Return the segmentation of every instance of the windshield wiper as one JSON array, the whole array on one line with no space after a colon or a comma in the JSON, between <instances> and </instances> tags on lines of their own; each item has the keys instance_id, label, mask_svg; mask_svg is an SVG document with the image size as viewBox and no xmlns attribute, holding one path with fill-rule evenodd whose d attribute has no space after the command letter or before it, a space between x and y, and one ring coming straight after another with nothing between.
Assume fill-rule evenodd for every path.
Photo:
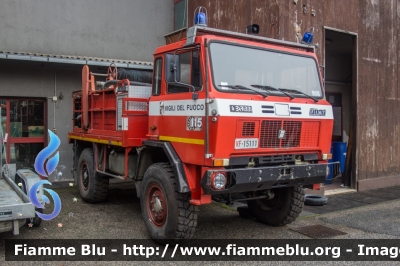
<instances>
[{"instance_id":1,"label":"windshield wiper","mask_svg":"<svg viewBox=\"0 0 400 266\"><path fill-rule=\"evenodd\" d=\"M289 93L298 93L306 96L312 99L315 103L318 102L318 99L314 98L314 97L307 94L299 90L294 89L276 88L271 86L265 85L250 85L253 87L262 89L267 91L271 89L271 90L275 90L280 92L288 96L292 99L296 98L291 94Z\"/></svg>"},{"instance_id":2,"label":"windshield wiper","mask_svg":"<svg viewBox=\"0 0 400 266\"><path fill-rule=\"evenodd\" d=\"M296 98L292 95L288 93L281 90L281 89L270 86L264 85L250 85L253 87L268 91L271 90L273 90L278 91L284 94L292 99Z\"/></svg>"},{"instance_id":3,"label":"windshield wiper","mask_svg":"<svg viewBox=\"0 0 400 266\"><path fill-rule=\"evenodd\" d=\"M314 100L314 101L316 104L319 100L314 97L299 90L295 89L286 89L282 88L279 90L286 91L294 93L298 93L308 97L309 98L313 100Z\"/></svg>"},{"instance_id":4,"label":"windshield wiper","mask_svg":"<svg viewBox=\"0 0 400 266\"><path fill-rule=\"evenodd\" d=\"M231 88L231 89L244 90L248 90L256 92L261 95L262 95L265 99L268 95L259 90L250 88L240 85L219 85L217 86Z\"/></svg>"}]
</instances>

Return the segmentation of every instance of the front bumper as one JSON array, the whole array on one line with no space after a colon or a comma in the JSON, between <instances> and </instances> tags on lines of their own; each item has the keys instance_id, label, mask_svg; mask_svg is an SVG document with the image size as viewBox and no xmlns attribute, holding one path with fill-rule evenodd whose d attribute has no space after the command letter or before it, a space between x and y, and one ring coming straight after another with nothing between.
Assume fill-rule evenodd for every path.
<instances>
[{"instance_id":1,"label":"front bumper","mask_svg":"<svg viewBox=\"0 0 400 266\"><path fill-rule=\"evenodd\" d=\"M215 194L236 193L262 190L280 187L287 187L301 185L309 185L319 183L324 183L326 178L329 173L329 165L332 165L331 169L333 169L332 178L339 176L339 165L338 161L333 163L313 164L291 165L278 166L231 169L207 170L201 180L201 185L205 194ZM210 185L212 175L219 172L225 172L228 179L228 183L225 189L221 190L213 190Z\"/></svg>"}]
</instances>

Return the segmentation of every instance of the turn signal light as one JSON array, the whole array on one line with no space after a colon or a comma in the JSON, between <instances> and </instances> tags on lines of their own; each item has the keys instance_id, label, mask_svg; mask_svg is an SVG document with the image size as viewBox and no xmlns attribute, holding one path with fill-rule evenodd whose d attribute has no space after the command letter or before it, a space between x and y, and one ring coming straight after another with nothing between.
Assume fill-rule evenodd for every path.
<instances>
[{"instance_id":1,"label":"turn signal light","mask_svg":"<svg viewBox=\"0 0 400 266\"><path fill-rule=\"evenodd\" d=\"M322 160L327 160L332 159L332 154L330 153L326 154L322 154Z\"/></svg>"},{"instance_id":2,"label":"turn signal light","mask_svg":"<svg viewBox=\"0 0 400 266\"><path fill-rule=\"evenodd\" d=\"M213 162L213 166L229 166L229 159L214 159Z\"/></svg>"}]
</instances>

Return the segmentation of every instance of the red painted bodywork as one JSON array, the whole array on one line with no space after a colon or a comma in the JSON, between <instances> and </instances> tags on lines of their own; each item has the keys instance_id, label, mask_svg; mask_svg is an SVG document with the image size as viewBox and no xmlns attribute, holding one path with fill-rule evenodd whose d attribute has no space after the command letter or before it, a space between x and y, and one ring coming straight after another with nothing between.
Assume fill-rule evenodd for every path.
<instances>
[{"instance_id":1,"label":"red painted bodywork","mask_svg":"<svg viewBox=\"0 0 400 266\"><path fill-rule=\"evenodd\" d=\"M84 66L83 75L83 92L75 92L74 99L78 95L82 95L82 102L87 97L87 102L83 102L82 106L84 124L80 129L74 126L73 131L69 133L69 137L78 137L107 141L107 143L131 149L132 148L142 146L142 142L147 139L158 140L160 136L169 136L179 138L206 140L205 127L200 131L186 131L186 116L149 116L148 112L135 112L124 110L122 116L128 118L129 131L116 131L116 94L113 86L108 89L98 91L94 90L94 81L93 76L89 75L89 71ZM274 149L263 148L247 150L234 150L234 139L240 136L238 128L243 121L256 121L256 128L266 117L218 117L218 122L213 122L209 116L209 153L213 155L211 159L205 156L206 150L205 145L184 143L171 141L173 147L184 164L184 169L192 195L192 204L198 205L211 202L211 195L204 195L200 185L200 180L206 170L213 167L213 158L228 158L232 156L277 155L281 154L318 153L320 160L323 153L330 153L331 139L333 124L333 119L305 119L286 118L283 120L298 121L306 121L311 131L313 126L312 122L320 123L320 129L317 133L318 141L309 147L290 148ZM237 99L251 101L255 100L269 102L315 104L313 100L306 98L296 98L292 100L288 97L269 96L265 99L259 94L242 94L224 93L216 90L213 86L210 61L206 56L206 50L205 43L211 40L218 40L226 42L235 42L245 45L309 56L317 59L314 53L299 49L279 45L212 35L196 36L196 42L200 47L200 60L203 89L198 92L198 100L206 99L206 90L208 89L210 99ZM188 100L192 99L192 92L168 94L166 90L167 86L165 75L165 70L163 70L161 92L159 96L153 96L148 100L127 98L123 101L157 101ZM186 44L186 38L179 42L160 47L155 51L154 58L165 58L165 53L173 53L176 49L181 48ZM313 141L306 136L301 136L300 143L309 143ZM322 105L330 105L325 99L320 99L317 104ZM78 113L82 110L73 110ZM208 82L205 81L207 76Z\"/></svg>"}]
</instances>

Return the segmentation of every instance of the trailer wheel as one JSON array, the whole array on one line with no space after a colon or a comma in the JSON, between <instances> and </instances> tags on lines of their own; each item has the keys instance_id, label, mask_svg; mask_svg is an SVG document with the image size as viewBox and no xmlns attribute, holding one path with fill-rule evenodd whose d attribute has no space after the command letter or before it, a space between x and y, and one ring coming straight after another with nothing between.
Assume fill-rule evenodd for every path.
<instances>
[{"instance_id":1,"label":"trailer wheel","mask_svg":"<svg viewBox=\"0 0 400 266\"><path fill-rule=\"evenodd\" d=\"M31 222L33 225L34 226L40 226L42 220L35 212L35 217L33 218L28 218L26 219L26 223L28 226ZM21 183L21 188L23 192L27 195L28 195L25 183L25 181L21 179L21 178L17 173L15 176L15 182L18 186L19 183ZM35 211L37 211L41 213L43 213L43 209L35 208Z\"/></svg>"},{"instance_id":2,"label":"trailer wheel","mask_svg":"<svg viewBox=\"0 0 400 266\"><path fill-rule=\"evenodd\" d=\"M177 242L192 238L194 234L197 223L197 217L198 207L190 204L190 193L179 193L175 192L175 181L173 171L171 167L168 163L155 163L148 168L144 175L143 183L141 187L140 199L142 215L148 231L151 237L158 242L164 244L171 242Z\"/></svg>"},{"instance_id":3,"label":"trailer wheel","mask_svg":"<svg viewBox=\"0 0 400 266\"><path fill-rule=\"evenodd\" d=\"M29 223L33 223L31 224L36 227L41 225L42 220L35 212L35 217L33 218L28 218L26 223L29 225ZM43 209L41 209L35 208L35 211L37 211L41 213L43 213Z\"/></svg>"},{"instance_id":4,"label":"trailer wheel","mask_svg":"<svg viewBox=\"0 0 400 266\"><path fill-rule=\"evenodd\" d=\"M300 186L296 186L294 187L289 187L273 189L272 192L274 195L272 199L251 200L247 201L248 206L253 216L257 218L259 221L269 225L276 226L281 226L293 222L298 216L301 212L304 205L304 189Z\"/></svg>"},{"instance_id":5,"label":"trailer wheel","mask_svg":"<svg viewBox=\"0 0 400 266\"><path fill-rule=\"evenodd\" d=\"M94 164L93 159L93 153L91 148L87 148L82 151L78 163L79 190L81 196L84 201L94 203L104 201L107 195L109 186L109 179L95 172Z\"/></svg>"}]
</instances>

